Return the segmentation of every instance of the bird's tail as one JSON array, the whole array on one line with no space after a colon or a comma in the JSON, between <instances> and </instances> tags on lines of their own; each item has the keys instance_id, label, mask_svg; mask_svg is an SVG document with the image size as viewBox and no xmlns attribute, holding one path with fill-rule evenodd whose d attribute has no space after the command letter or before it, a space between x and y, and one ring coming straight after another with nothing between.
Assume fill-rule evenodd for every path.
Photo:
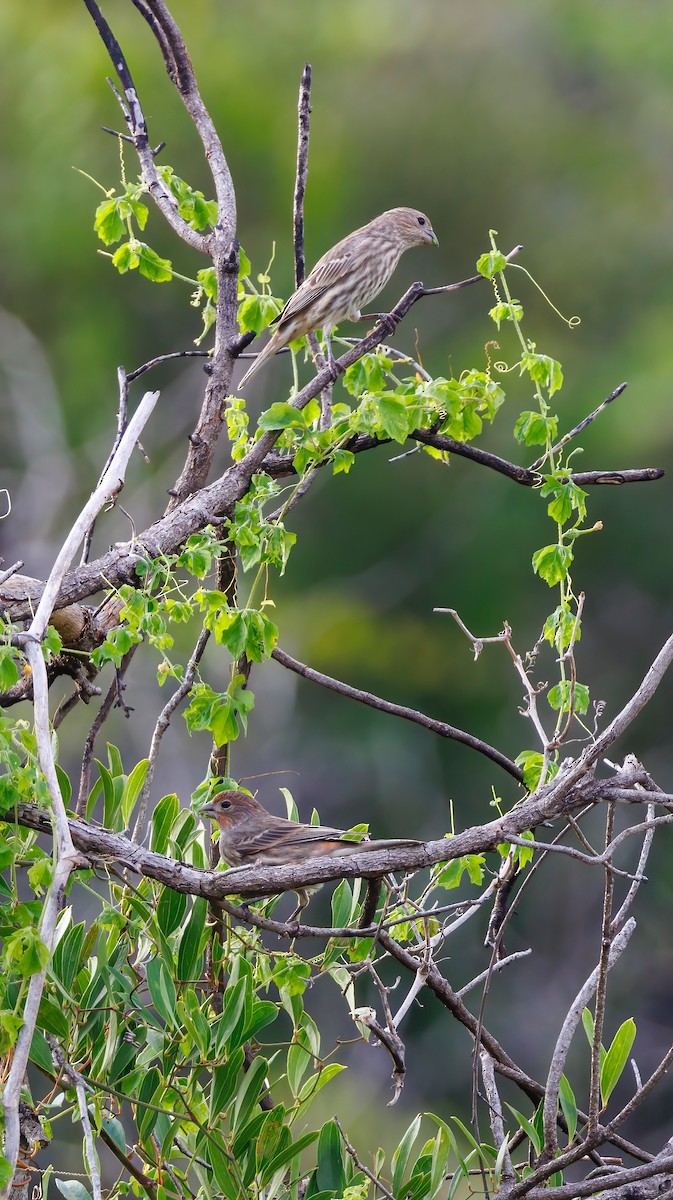
<instances>
[{"instance_id":1,"label":"bird's tail","mask_svg":"<svg viewBox=\"0 0 673 1200\"><path fill-rule=\"evenodd\" d=\"M338 851L339 854L350 853L372 852L387 849L398 849L406 847L419 846L425 844L417 839L374 839L360 842L353 842L346 847L346 842L342 843L344 848Z\"/></svg>"},{"instance_id":2,"label":"bird's tail","mask_svg":"<svg viewBox=\"0 0 673 1200\"><path fill-rule=\"evenodd\" d=\"M240 381L237 386L237 391L242 390L250 379L270 357L276 353L278 348L274 335L262 350L258 354L249 368Z\"/></svg>"}]
</instances>

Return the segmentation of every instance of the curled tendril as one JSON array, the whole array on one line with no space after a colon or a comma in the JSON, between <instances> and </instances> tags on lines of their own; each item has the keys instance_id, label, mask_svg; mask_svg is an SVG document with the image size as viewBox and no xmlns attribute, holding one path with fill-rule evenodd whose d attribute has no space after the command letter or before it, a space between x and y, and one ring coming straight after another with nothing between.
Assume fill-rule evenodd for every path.
<instances>
[{"instance_id":1,"label":"curled tendril","mask_svg":"<svg viewBox=\"0 0 673 1200\"><path fill-rule=\"evenodd\" d=\"M514 263L508 265L520 270L526 275L543 297L549 306L570 329L575 328L581 323L581 319L577 314L567 319L554 304L544 290L528 270L520 264Z\"/></svg>"}]
</instances>

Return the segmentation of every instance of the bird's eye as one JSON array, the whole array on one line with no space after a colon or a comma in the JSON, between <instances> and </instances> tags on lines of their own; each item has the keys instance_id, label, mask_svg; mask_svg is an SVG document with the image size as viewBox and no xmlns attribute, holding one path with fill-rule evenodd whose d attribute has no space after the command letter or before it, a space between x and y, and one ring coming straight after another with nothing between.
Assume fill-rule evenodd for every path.
<instances>
[{"instance_id":1,"label":"bird's eye","mask_svg":"<svg viewBox=\"0 0 673 1200\"><path fill-rule=\"evenodd\" d=\"M221 808L226 809L230 808L231 806L231 801L229 800L222 800L220 803Z\"/></svg>"},{"instance_id":2,"label":"bird's eye","mask_svg":"<svg viewBox=\"0 0 673 1200\"><path fill-rule=\"evenodd\" d=\"M424 217L420 216L418 218L418 224L422 226L426 225L426 221Z\"/></svg>"}]
</instances>

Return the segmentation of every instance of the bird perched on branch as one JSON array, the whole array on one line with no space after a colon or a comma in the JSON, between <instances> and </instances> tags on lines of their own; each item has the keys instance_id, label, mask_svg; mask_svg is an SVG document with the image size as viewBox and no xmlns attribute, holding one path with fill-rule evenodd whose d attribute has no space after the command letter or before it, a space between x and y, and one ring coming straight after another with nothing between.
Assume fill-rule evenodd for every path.
<instances>
[{"instance_id":1,"label":"bird perched on branch","mask_svg":"<svg viewBox=\"0 0 673 1200\"><path fill-rule=\"evenodd\" d=\"M318 857L349 854L420 845L417 839L390 839L357 841L356 836L336 828L307 825L272 815L252 796L239 790L221 791L199 811L202 816L209 816L220 828L219 848L222 859L230 868L253 864L271 866L300 863ZM297 890L299 904L291 919L308 903L309 894L315 887Z\"/></svg>"},{"instance_id":2,"label":"bird perched on branch","mask_svg":"<svg viewBox=\"0 0 673 1200\"><path fill-rule=\"evenodd\" d=\"M342 320L358 321L362 309L379 294L393 273L403 252L420 243L439 243L430 222L422 212L411 208L401 207L386 211L336 244L318 262L287 302L281 313L270 323L277 328L238 385L240 390L269 358L294 340L322 328L327 343L328 363L334 364L330 341L331 330Z\"/></svg>"}]
</instances>

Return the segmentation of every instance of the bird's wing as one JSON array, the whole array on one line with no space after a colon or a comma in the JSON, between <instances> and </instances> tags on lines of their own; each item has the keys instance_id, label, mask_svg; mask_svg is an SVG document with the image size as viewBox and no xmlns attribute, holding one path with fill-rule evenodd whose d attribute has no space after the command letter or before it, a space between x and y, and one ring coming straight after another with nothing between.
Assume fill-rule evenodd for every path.
<instances>
[{"instance_id":1,"label":"bird's wing","mask_svg":"<svg viewBox=\"0 0 673 1200\"><path fill-rule=\"evenodd\" d=\"M260 830L248 830L240 826L236 831L235 847L238 853L245 858L253 858L260 854L268 858L273 850L300 844L314 843L318 841L333 841L342 837L342 830L316 826L310 827L282 818L277 818Z\"/></svg>"},{"instance_id":2,"label":"bird's wing","mask_svg":"<svg viewBox=\"0 0 673 1200\"><path fill-rule=\"evenodd\" d=\"M285 321L303 312L331 286L348 275L353 267L355 256L352 238L346 238L318 261L301 285L289 299L284 308L272 323L281 327Z\"/></svg>"}]
</instances>

